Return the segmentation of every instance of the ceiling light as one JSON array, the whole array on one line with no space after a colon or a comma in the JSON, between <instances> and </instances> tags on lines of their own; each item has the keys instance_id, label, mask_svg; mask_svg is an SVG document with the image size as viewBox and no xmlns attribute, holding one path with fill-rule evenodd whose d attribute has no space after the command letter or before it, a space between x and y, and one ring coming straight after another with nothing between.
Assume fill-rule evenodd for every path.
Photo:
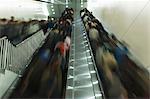
<instances>
[{"instance_id":1,"label":"ceiling light","mask_svg":"<svg viewBox=\"0 0 150 99\"><path fill-rule=\"evenodd\" d=\"M68 8L68 5L66 5L66 8Z\"/></svg>"},{"instance_id":2,"label":"ceiling light","mask_svg":"<svg viewBox=\"0 0 150 99\"><path fill-rule=\"evenodd\" d=\"M83 2L80 3L83 4Z\"/></svg>"},{"instance_id":3,"label":"ceiling light","mask_svg":"<svg viewBox=\"0 0 150 99\"><path fill-rule=\"evenodd\" d=\"M54 11L54 9L51 10Z\"/></svg>"},{"instance_id":4,"label":"ceiling light","mask_svg":"<svg viewBox=\"0 0 150 99\"><path fill-rule=\"evenodd\" d=\"M54 8L53 4L52 6L51 4L51 8Z\"/></svg>"},{"instance_id":5,"label":"ceiling light","mask_svg":"<svg viewBox=\"0 0 150 99\"><path fill-rule=\"evenodd\" d=\"M51 20L54 20L54 18L51 18Z\"/></svg>"},{"instance_id":6,"label":"ceiling light","mask_svg":"<svg viewBox=\"0 0 150 99\"><path fill-rule=\"evenodd\" d=\"M51 3L54 3L54 0L51 0Z\"/></svg>"},{"instance_id":7,"label":"ceiling light","mask_svg":"<svg viewBox=\"0 0 150 99\"><path fill-rule=\"evenodd\" d=\"M55 12L52 13L55 14Z\"/></svg>"},{"instance_id":8,"label":"ceiling light","mask_svg":"<svg viewBox=\"0 0 150 99\"><path fill-rule=\"evenodd\" d=\"M80 6L83 7L83 5Z\"/></svg>"}]
</instances>

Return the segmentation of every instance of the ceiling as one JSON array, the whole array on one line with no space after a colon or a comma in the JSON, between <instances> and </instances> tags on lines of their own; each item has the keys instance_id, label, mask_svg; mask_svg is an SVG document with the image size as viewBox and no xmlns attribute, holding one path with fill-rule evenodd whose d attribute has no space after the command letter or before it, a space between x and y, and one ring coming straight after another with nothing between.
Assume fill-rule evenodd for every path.
<instances>
[{"instance_id":1,"label":"ceiling","mask_svg":"<svg viewBox=\"0 0 150 99\"><path fill-rule=\"evenodd\" d=\"M34 0L42 3L47 3L47 7L50 14L50 16L56 17L60 17L61 14L66 7L70 7L69 8L71 7L75 9L76 11L82 9L82 8L87 6L86 5L87 0Z\"/></svg>"},{"instance_id":2,"label":"ceiling","mask_svg":"<svg viewBox=\"0 0 150 99\"><path fill-rule=\"evenodd\" d=\"M64 10L67 7L75 9L75 12L77 12L84 7L86 7L86 0L0 0L0 18L5 18L9 19L11 16L15 16L15 19L24 20L36 19L40 20L42 19L46 20L48 15L49 16L50 16L59 18L61 14ZM82 8L81 6L82 4Z\"/></svg>"}]
</instances>

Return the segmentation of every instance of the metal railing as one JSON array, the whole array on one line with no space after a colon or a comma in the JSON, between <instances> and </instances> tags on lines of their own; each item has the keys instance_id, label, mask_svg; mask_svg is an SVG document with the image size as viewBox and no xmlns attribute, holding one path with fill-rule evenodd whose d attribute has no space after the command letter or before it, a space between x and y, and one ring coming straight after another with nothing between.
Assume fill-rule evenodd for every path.
<instances>
[{"instance_id":1,"label":"metal railing","mask_svg":"<svg viewBox=\"0 0 150 99\"><path fill-rule=\"evenodd\" d=\"M26 39L22 42L15 46L11 44L9 40L8 41L7 37L4 37L0 39L0 69L1 71L5 71L6 69L14 72L18 74L20 74L23 69L27 67L26 66L29 60L33 54L36 50L37 49L38 49L43 41L46 37L43 33L42 30L38 32L30 37Z\"/></svg>"}]
</instances>

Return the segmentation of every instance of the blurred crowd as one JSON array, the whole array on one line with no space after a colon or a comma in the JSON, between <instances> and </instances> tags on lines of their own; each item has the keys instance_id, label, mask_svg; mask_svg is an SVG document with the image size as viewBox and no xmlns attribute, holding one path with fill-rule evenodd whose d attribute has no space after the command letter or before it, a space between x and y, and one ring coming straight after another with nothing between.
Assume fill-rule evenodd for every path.
<instances>
[{"instance_id":1,"label":"blurred crowd","mask_svg":"<svg viewBox=\"0 0 150 99\"><path fill-rule=\"evenodd\" d=\"M59 19L54 25L54 26L50 32L43 45L39 50L37 54L35 54L29 65L18 82L18 83L15 89L10 96L10 98L63 98L64 93L66 88L65 88L67 73L67 66L69 57L69 53L71 38L72 26L74 10L71 8L66 8ZM49 24L50 26L52 25L50 24Z\"/></svg>"},{"instance_id":2,"label":"blurred crowd","mask_svg":"<svg viewBox=\"0 0 150 99\"><path fill-rule=\"evenodd\" d=\"M130 53L128 49L128 45L125 41L120 41L116 38L114 34L111 34L106 31L100 21L93 16L92 12L89 12L86 8L80 11L80 15L82 19L86 29L90 42L93 52L96 63L100 78L102 82L103 88L106 98L111 99L126 99L130 98L141 99L149 99L150 97L150 81L149 74L147 70L142 68L127 56L130 54Z\"/></svg>"},{"instance_id":3,"label":"blurred crowd","mask_svg":"<svg viewBox=\"0 0 150 99\"><path fill-rule=\"evenodd\" d=\"M35 33L36 33L41 30L43 30L44 34L45 33L50 29L53 27L56 22L56 19L52 17L49 17L49 15L47 20L34 20L30 19L29 21L18 20L17 21L13 15L10 19L6 19L4 18L0 19L0 38L4 36L8 36L7 37L11 42L12 40L12 42L17 40L19 44L22 41Z\"/></svg>"}]
</instances>

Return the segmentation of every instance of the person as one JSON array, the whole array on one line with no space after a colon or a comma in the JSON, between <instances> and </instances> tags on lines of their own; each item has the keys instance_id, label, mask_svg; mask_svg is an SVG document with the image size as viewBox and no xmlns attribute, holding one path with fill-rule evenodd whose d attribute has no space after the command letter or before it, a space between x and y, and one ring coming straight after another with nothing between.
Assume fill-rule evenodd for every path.
<instances>
[{"instance_id":1,"label":"person","mask_svg":"<svg viewBox=\"0 0 150 99\"><path fill-rule=\"evenodd\" d=\"M71 23L72 24L71 20L70 19L66 19L64 31L65 32L64 36L68 35L71 36L72 27Z\"/></svg>"},{"instance_id":2,"label":"person","mask_svg":"<svg viewBox=\"0 0 150 99\"><path fill-rule=\"evenodd\" d=\"M10 22L14 22L15 20L14 16L11 16Z\"/></svg>"},{"instance_id":3,"label":"person","mask_svg":"<svg viewBox=\"0 0 150 99\"><path fill-rule=\"evenodd\" d=\"M60 52L63 57L67 56L66 55L66 51L70 48L68 48L68 44L66 42L60 41L56 44L56 45L54 49L54 52L57 48L60 49Z\"/></svg>"},{"instance_id":4,"label":"person","mask_svg":"<svg viewBox=\"0 0 150 99\"><path fill-rule=\"evenodd\" d=\"M119 67L120 73L120 75L121 73L120 78L125 87L128 91L130 99L131 98L140 98L149 99L150 95L150 91L149 87L150 89L149 77L149 73L144 70L141 68L136 64L126 55L124 58L123 62L122 63Z\"/></svg>"},{"instance_id":5,"label":"person","mask_svg":"<svg viewBox=\"0 0 150 99\"><path fill-rule=\"evenodd\" d=\"M96 45L94 44L100 43L101 40L99 34L98 30L90 24L89 25L89 34L88 32L89 36L88 34L90 42L93 50L97 49L95 47ZM94 50L94 52L95 52L95 51Z\"/></svg>"},{"instance_id":6,"label":"person","mask_svg":"<svg viewBox=\"0 0 150 99\"><path fill-rule=\"evenodd\" d=\"M41 98L60 98L62 94L62 76L61 69L62 57L60 49L56 49L54 53L50 62L47 67L44 71L41 78L39 91L38 93Z\"/></svg>"},{"instance_id":7,"label":"person","mask_svg":"<svg viewBox=\"0 0 150 99\"><path fill-rule=\"evenodd\" d=\"M48 25L47 26L47 21L45 20L41 20L40 22L40 26L44 33L45 35L47 33Z\"/></svg>"},{"instance_id":8,"label":"person","mask_svg":"<svg viewBox=\"0 0 150 99\"><path fill-rule=\"evenodd\" d=\"M70 49L71 41L70 37L68 36L67 35L64 42L66 43L66 49L69 50Z\"/></svg>"},{"instance_id":9,"label":"person","mask_svg":"<svg viewBox=\"0 0 150 99\"><path fill-rule=\"evenodd\" d=\"M63 39L63 37L62 32L64 31L57 29L59 28L57 28L53 30L54 34L52 40L52 44L51 42L50 49L53 54L56 44Z\"/></svg>"},{"instance_id":10,"label":"person","mask_svg":"<svg viewBox=\"0 0 150 99\"><path fill-rule=\"evenodd\" d=\"M119 43L116 45L119 45L115 47L114 50L114 54L115 58L117 61L119 65L123 62L125 62L123 60L124 56L128 54L129 52L128 48L124 45Z\"/></svg>"},{"instance_id":11,"label":"person","mask_svg":"<svg viewBox=\"0 0 150 99\"><path fill-rule=\"evenodd\" d=\"M108 98L109 99L113 99L111 98L116 99L125 99L125 98L127 99L128 97L126 89L124 88L119 78L116 73L116 69L118 68L118 65L113 55L114 54L110 54L112 53L106 51L106 53L105 51L102 55L102 66L101 64L102 68L103 72L104 70L104 74L106 78L105 79L106 84L107 88L106 86L107 94L106 94Z\"/></svg>"},{"instance_id":12,"label":"person","mask_svg":"<svg viewBox=\"0 0 150 99\"><path fill-rule=\"evenodd\" d=\"M47 25L48 29L54 28L53 27L54 25L52 21L50 16L48 16L48 21Z\"/></svg>"},{"instance_id":13,"label":"person","mask_svg":"<svg viewBox=\"0 0 150 99\"><path fill-rule=\"evenodd\" d=\"M88 33L89 30L89 25L87 25L91 22L89 21L88 20L85 24L85 28Z\"/></svg>"},{"instance_id":14,"label":"person","mask_svg":"<svg viewBox=\"0 0 150 99\"><path fill-rule=\"evenodd\" d=\"M83 22L85 23L90 20L91 20L89 16L87 15L89 14L85 14L83 18Z\"/></svg>"}]
</instances>

